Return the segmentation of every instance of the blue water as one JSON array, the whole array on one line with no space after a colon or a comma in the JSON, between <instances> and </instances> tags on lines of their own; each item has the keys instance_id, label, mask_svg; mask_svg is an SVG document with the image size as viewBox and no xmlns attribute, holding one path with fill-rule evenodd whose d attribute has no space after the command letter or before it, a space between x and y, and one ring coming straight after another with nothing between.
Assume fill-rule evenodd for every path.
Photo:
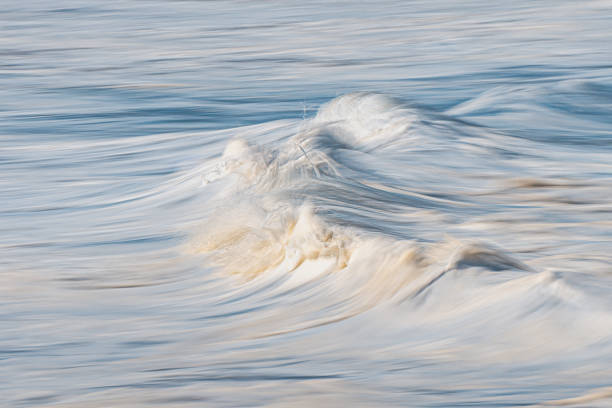
<instances>
[{"instance_id":1,"label":"blue water","mask_svg":"<svg viewBox=\"0 0 612 408\"><path fill-rule=\"evenodd\" d=\"M71 2L7 2L0 14L0 403L10 407L264 406L402 406L419 407L552 405L602 407L612 406L612 8L607 1L563 2L340 2L146 1Z\"/></svg>"}]
</instances>

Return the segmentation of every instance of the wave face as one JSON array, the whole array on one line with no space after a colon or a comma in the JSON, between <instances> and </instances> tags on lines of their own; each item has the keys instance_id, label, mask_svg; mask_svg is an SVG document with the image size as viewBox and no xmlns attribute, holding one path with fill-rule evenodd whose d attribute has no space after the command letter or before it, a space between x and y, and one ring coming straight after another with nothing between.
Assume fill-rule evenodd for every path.
<instances>
[{"instance_id":1,"label":"wave face","mask_svg":"<svg viewBox=\"0 0 612 408\"><path fill-rule=\"evenodd\" d=\"M546 222L551 206L575 205L570 198L561 199L559 195L576 193L583 186L575 181L580 163L564 178L547 174L548 169L557 169L563 162L550 152L535 165L528 156L544 147L537 144L411 108L381 94L360 93L341 96L322 106L314 117L303 122L272 143L258 145L257 126L250 137L230 140L221 156L200 168L203 193L208 196L206 221L192 235L186 247L187 253L206 254L206 262L243 283L241 287L250 290L261 285L263 299L287 297L288 306L270 322L267 312L245 335L257 338L298 331L346 320L381 306L400 316L417 307L419 318L432 324L462 318L485 328L495 320L505 320L504 334L521 331L524 324L539 326L542 310L553 310L589 325L588 332L598 335L579 338L579 343L597 341L612 328L603 312L603 321L588 323L594 311L591 306L570 311L585 294L569 282L575 274L562 267L569 261L561 255L556 261L521 255L536 245L551 245L559 222ZM541 336L563 337L562 321L550 321L556 329ZM538 334L529 346L548 350L552 345L542 343ZM603 196L610 186L604 181L599 187L589 186ZM461 293L464 286L480 288L475 292ZM492 198L500 208L491 210ZM534 238L533 228L544 238ZM510 300L510 304L500 305L500 299ZM518 231L511 226L521 219ZM602 312L606 311L605 300L600 306ZM422 302L436 307L430 311ZM528 203L548 203L539 207Z\"/></svg>"},{"instance_id":2,"label":"wave face","mask_svg":"<svg viewBox=\"0 0 612 408\"><path fill-rule=\"evenodd\" d=\"M573 406L606 407L612 405L612 84L609 53L611 18L603 1L516 3L505 5L391 1L387 7L338 2L246 2L179 2L120 2L84 7L62 0L52 9L38 2L3 11L11 23L0 29L9 41L2 51L0 161L0 354L5 406L94 407L203 406L336 407Z\"/></svg>"}]
</instances>

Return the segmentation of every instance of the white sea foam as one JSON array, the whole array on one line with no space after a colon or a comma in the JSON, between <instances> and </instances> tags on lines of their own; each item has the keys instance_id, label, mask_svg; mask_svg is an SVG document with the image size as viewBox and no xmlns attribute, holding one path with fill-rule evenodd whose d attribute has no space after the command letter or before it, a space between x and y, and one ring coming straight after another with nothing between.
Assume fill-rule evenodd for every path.
<instances>
[{"instance_id":1,"label":"white sea foam","mask_svg":"<svg viewBox=\"0 0 612 408\"><path fill-rule=\"evenodd\" d=\"M454 125L441 123L442 134L426 126L428 113L408 108L393 99L374 94L353 94L340 97L321 107L315 118L304 121L293 134L274 144L258 145L255 140L236 139L229 142L211 172L202 176L219 187L207 205L212 209L204 222L193 235L188 246L191 253L206 254L207 263L235 278L240 291L261 287L268 298L290 296L295 307L258 318L256 326L249 325L248 336L267 337L335 323L380 307L398 307L410 316L416 306L420 314L409 319L427 325L461 321L484 332L503 332L508 344L504 353L483 349L489 359L516 359L519 348L530 349L523 355L540 356L563 349L581 347L610 336L610 316L605 311L605 302L584 302L584 289L575 287L559 273L542 270L497 245L494 224L485 224L479 239L461 237L461 231L473 224L448 225L446 233L431 241L419 227L434 223L440 227L438 213L418 210L422 207L436 208L452 220L473 212L478 219L478 204L466 197L482 196L480 184L464 183L463 199L453 195L444 200L435 194L436 183L417 192L397 174L381 170L388 166L412 171L413 161L429 166L423 157L439 150L437 137L445 138L445 128ZM487 143L480 145L478 130L457 141L456 155L482 157L481 166L499 166L499 157L494 157ZM543 345L539 339L563 336L565 318L581 324L580 336L567 336L554 347ZM456 169L456 177L474 175L472 166ZM416 133L433 139L414 147ZM435 175L444 170L445 163L436 163L436 169L424 167ZM517 331L530 331L529 339L513 334ZM420 216L401 218L400 213L414 213ZM464 149L465 142L480 149ZM395 322L397 331L404 325Z\"/></svg>"}]
</instances>

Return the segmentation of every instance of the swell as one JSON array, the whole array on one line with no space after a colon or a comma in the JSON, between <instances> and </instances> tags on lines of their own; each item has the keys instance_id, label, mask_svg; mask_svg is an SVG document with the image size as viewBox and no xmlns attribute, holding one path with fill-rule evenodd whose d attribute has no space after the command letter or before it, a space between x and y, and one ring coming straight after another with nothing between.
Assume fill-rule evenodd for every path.
<instances>
[{"instance_id":1,"label":"swell","mask_svg":"<svg viewBox=\"0 0 612 408\"><path fill-rule=\"evenodd\" d=\"M570 79L535 87L527 85L513 86L508 85L495 87L484 92L480 95L451 108L446 112L450 115L479 123L504 129L524 139L557 145L562 144L585 150L596 148L605 149L611 145L611 135L609 130L611 124L609 112L612 101L609 81L603 77L590 79Z\"/></svg>"},{"instance_id":2,"label":"swell","mask_svg":"<svg viewBox=\"0 0 612 408\"><path fill-rule=\"evenodd\" d=\"M295 313L279 318L287 322L272 324L262 335L279 334L344 320L383 304L420 304L440 282L461 278L463 270L475 280L472 270L484 275L504 272L503 279L520 281L525 274L540 274L516 257L481 239L444 237L438 229L444 228L444 218L481 213L482 205L469 194L436 193L446 188L447 184L410 183L412 174L390 173L391 167L403 163L403 171L424 171L428 168L406 165L406 160L419 161L418 156L438 151L440 144L448 142L451 129L458 124L449 120L428 128L426 114L380 95L354 94L338 98L323 106L315 117L302 123L293 135L262 146L241 138L228 143L222 156L206 165L202 178L203 189L213 195L207 205L206 221L192 236L188 246L191 253L205 254L209 264L242 282L243 288L266 287L260 300L282 297L302 306ZM417 227L435 222L439 239L433 241ZM475 146L478 140L486 140L475 129L476 133L457 141ZM486 143L481 143L482 152L491 153ZM418 214L424 219L413 223L413 214ZM429 133L428 142L417 143ZM442 129L432 137L436 127ZM463 154L460 147L454 154Z\"/></svg>"},{"instance_id":3,"label":"swell","mask_svg":"<svg viewBox=\"0 0 612 408\"><path fill-rule=\"evenodd\" d=\"M547 255L533 256L540 251L531 233L512 239L512 225L530 231L533 217L543 217L538 206L522 204L594 185L576 179L552 177L545 170L559 166L554 152L534 163L534 153L541 145L410 106L383 95L359 93L338 97L320 108L316 116L290 126L271 137L272 123L253 128L228 142L223 154L193 171L187 179L200 172L205 202L198 212L206 217L188 241L188 252L205 256L206 263L225 277L233 277L234 289L228 292L223 303L231 315L248 313L249 319L227 322L239 337L256 338L285 334L334 323L379 310L394 310L411 320L393 323L398 331L418 324L424 330L453 326L459 321L481 333L503 333L516 348L526 341L512 333L525 329L537 336L563 336L566 319L579 323L589 335L566 336L566 347L595 343L611 335L600 323L611 321L605 301L591 285L577 285L574 272L556 268ZM548 245L554 249L555 219L547 224L540 220L536 227L548 236ZM500 249L500 242L518 250L516 254ZM547 351L534 343L528 342L539 354Z\"/></svg>"}]
</instances>

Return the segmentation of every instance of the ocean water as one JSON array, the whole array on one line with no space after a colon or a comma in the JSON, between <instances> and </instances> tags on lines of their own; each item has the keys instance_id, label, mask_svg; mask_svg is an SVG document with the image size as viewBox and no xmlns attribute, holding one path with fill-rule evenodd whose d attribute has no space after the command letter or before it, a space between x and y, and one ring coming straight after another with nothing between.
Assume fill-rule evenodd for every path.
<instances>
[{"instance_id":1,"label":"ocean water","mask_svg":"<svg viewBox=\"0 0 612 408\"><path fill-rule=\"evenodd\" d=\"M413 407L612 406L612 4L608 1L470 2L416 1L353 2L293 1L7 1L0 14L0 405L10 407Z\"/></svg>"}]
</instances>

